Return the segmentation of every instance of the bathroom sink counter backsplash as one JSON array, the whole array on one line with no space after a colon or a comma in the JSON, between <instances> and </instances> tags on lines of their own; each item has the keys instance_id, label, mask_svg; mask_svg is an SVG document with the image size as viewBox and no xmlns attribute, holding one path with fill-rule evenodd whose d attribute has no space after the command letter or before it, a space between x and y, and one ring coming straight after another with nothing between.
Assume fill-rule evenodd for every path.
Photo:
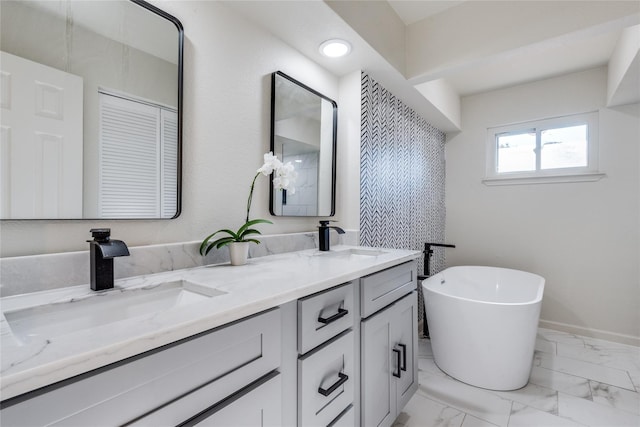
<instances>
[{"instance_id":1,"label":"bathroom sink counter backsplash","mask_svg":"<svg viewBox=\"0 0 640 427\"><path fill-rule=\"evenodd\" d=\"M0 298L3 315L0 324L1 369L0 384L0 398L4 400L127 358L211 329L369 274L420 257L420 251L385 249L366 256L358 252L372 249L349 246L335 246L329 253L312 249L254 258L242 267L221 264L171 271L116 280L116 289L107 292L140 288L151 295L159 283L191 283L214 289L216 296L169 309L139 315L130 313L122 319L85 328L71 328L22 340L12 331L4 313L38 305L47 307L94 296L88 284Z\"/></svg>"}]
</instances>

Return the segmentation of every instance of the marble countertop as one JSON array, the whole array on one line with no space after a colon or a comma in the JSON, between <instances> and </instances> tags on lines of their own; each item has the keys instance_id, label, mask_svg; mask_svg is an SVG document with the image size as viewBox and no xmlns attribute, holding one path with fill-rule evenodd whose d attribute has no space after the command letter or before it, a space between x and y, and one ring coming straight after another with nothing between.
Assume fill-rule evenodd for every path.
<instances>
[{"instance_id":1,"label":"marble countertop","mask_svg":"<svg viewBox=\"0 0 640 427\"><path fill-rule=\"evenodd\" d=\"M243 267L222 264L172 271L117 280L115 289L105 292L118 292L138 288L142 291L155 288L158 284L183 280L225 293L212 298L153 314L129 316L125 319L82 329L59 331L51 334L54 338L42 334L25 340L16 338L4 314L34 306L50 306L95 297L96 293L86 285L0 298L2 314L0 321L0 398L4 400L176 341L372 273L419 257L422 252L410 250L380 249L384 253L374 256L353 255L348 252L357 247L336 246L329 252L320 252L316 249L252 258Z\"/></svg>"}]
</instances>

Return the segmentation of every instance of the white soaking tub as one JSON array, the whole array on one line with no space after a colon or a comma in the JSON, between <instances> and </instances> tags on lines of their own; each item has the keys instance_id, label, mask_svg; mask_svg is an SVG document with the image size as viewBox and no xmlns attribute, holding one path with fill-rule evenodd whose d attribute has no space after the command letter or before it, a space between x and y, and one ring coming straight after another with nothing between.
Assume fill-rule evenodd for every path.
<instances>
[{"instance_id":1,"label":"white soaking tub","mask_svg":"<svg viewBox=\"0 0 640 427\"><path fill-rule=\"evenodd\" d=\"M431 341L435 362L439 368L449 375L470 385L495 390L513 390L523 387L527 384L531 371L538 323L545 282L543 277L523 271L491 267L473 266L450 267L422 282Z\"/></svg>"}]
</instances>

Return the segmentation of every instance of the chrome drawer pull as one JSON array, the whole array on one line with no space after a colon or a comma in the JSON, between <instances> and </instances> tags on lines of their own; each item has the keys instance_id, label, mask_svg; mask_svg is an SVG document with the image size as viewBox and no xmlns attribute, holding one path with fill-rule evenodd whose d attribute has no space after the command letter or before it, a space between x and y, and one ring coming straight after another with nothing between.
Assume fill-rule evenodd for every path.
<instances>
[{"instance_id":1,"label":"chrome drawer pull","mask_svg":"<svg viewBox=\"0 0 640 427\"><path fill-rule=\"evenodd\" d=\"M400 346L402 350L402 365L400 365L400 369L403 371L405 371L407 370L406 365L407 367L407 353L406 344L398 344L399 348Z\"/></svg>"},{"instance_id":2,"label":"chrome drawer pull","mask_svg":"<svg viewBox=\"0 0 640 427\"><path fill-rule=\"evenodd\" d=\"M347 309L339 308L337 313L327 318L324 318L321 316L318 317L318 322L325 324L329 324L341 318L350 312Z\"/></svg>"},{"instance_id":3,"label":"chrome drawer pull","mask_svg":"<svg viewBox=\"0 0 640 427\"><path fill-rule=\"evenodd\" d=\"M401 378L401 354L400 350L399 350L395 348L394 347L392 351L396 354L396 360L397 372L395 371L392 373L394 377Z\"/></svg>"},{"instance_id":4,"label":"chrome drawer pull","mask_svg":"<svg viewBox=\"0 0 640 427\"><path fill-rule=\"evenodd\" d=\"M338 381L331 386L327 389L324 389L321 387L318 388L318 392L324 396L327 396L334 392L334 391L342 385L348 380L348 376L346 374L339 372L338 374L339 378Z\"/></svg>"}]
</instances>

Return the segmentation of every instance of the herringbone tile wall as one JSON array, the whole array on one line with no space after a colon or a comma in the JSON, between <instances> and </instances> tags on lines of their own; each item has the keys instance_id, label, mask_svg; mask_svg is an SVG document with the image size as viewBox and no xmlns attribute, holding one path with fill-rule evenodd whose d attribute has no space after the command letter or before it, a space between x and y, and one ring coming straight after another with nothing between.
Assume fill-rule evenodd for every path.
<instances>
[{"instance_id":1,"label":"herringbone tile wall","mask_svg":"<svg viewBox=\"0 0 640 427\"><path fill-rule=\"evenodd\" d=\"M361 74L361 146L360 245L423 250L425 242L444 242L445 234L445 161L444 154L445 134L431 125L414 111L366 74ZM436 250L431 260L431 273L437 272L444 268L444 250ZM419 275L423 272L422 258L419 262ZM422 308L418 311L422 317Z\"/></svg>"}]
</instances>

